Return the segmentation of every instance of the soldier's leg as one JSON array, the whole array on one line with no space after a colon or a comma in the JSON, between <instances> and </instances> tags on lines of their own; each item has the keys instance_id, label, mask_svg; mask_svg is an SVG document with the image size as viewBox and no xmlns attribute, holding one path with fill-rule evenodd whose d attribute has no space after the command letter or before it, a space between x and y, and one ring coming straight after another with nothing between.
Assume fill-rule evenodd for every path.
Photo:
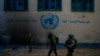
<instances>
[{"instance_id":1,"label":"soldier's leg","mask_svg":"<svg viewBox=\"0 0 100 56\"><path fill-rule=\"evenodd\" d=\"M29 52L32 52L32 45L29 45Z\"/></svg>"},{"instance_id":2,"label":"soldier's leg","mask_svg":"<svg viewBox=\"0 0 100 56\"><path fill-rule=\"evenodd\" d=\"M57 56L57 48L54 48L54 52L56 56Z\"/></svg>"},{"instance_id":3,"label":"soldier's leg","mask_svg":"<svg viewBox=\"0 0 100 56\"><path fill-rule=\"evenodd\" d=\"M47 56L50 56L53 50L54 49L50 48Z\"/></svg>"},{"instance_id":4,"label":"soldier's leg","mask_svg":"<svg viewBox=\"0 0 100 56\"><path fill-rule=\"evenodd\" d=\"M73 56L74 50L73 48L71 51L71 56Z\"/></svg>"},{"instance_id":5,"label":"soldier's leg","mask_svg":"<svg viewBox=\"0 0 100 56\"><path fill-rule=\"evenodd\" d=\"M72 55L73 51L72 49L68 49L68 51L67 56L74 56Z\"/></svg>"},{"instance_id":6,"label":"soldier's leg","mask_svg":"<svg viewBox=\"0 0 100 56\"><path fill-rule=\"evenodd\" d=\"M68 49L67 56L71 56L70 53L70 51Z\"/></svg>"}]
</instances>

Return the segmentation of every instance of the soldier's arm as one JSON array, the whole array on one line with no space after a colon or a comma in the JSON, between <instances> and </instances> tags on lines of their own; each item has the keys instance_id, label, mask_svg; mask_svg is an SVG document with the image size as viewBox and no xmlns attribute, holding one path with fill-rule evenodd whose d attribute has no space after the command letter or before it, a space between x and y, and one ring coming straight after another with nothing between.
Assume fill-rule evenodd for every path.
<instances>
[{"instance_id":1,"label":"soldier's arm","mask_svg":"<svg viewBox=\"0 0 100 56\"><path fill-rule=\"evenodd\" d=\"M76 44L76 40L72 40L72 43L67 47L74 47Z\"/></svg>"},{"instance_id":2,"label":"soldier's arm","mask_svg":"<svg viewBox=\"0 0 100 56\"><path fill-rule=\"evenodd\" d=\"M59 43L59 39L60 38L56 37L57 43Z\"/></svg>"},{"instance_id":3,"label":"soldier's arm","mask_svg":"<svg viewBox=\"0 0 100 56\"><path fill-rule=\"evenodd\" d=\"M67 41L69 40L67 40L64 45L66 47L68 47Z\"/></svg>"}]
</instances>

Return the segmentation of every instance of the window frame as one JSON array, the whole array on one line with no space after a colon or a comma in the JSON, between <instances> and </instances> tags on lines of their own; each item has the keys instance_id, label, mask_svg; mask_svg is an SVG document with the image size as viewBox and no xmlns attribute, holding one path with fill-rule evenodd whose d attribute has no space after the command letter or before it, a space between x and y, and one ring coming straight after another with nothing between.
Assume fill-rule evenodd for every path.
<instances>
[{"instance_id":1,"label":"window frame","mask_svg":"<svg viewBox=\"0 0 100 56\"><path fill-rule=\"evenodd\" d=\"M8 4L9 6L9 1L8 0L4 0L4 11L8 12L9 10L9 12L20 11L28 11L28 0L25 0L24 3L24 9L23 10L19 9L17 10L14 5L12 8L14 9L9 8ZM15 4L14 2L13 5Z\"/></svg>"},{"instance_id":2,"label":"window frame","mask_svg":"<svg viewBox=\"0 0 100 56\"><path fill-rule=\"evenodd\" d=\"M73 0L71 0L71 10L72 12L94 12L95 11L95 0L90 0L90 1L93 1L93 3L92 3L91 7L92 6L92 10L90 10L90 8L86 8L86 10L83 9L82 5L83 5L83 2L82 2L83 0L81 0L81 2L82 4L80 5L82 8L78 8L77 9L75 8L73 9L73 2L72 2ZM89 0L86 0L85 4L86 4L87 7L87 1L89 1ZM76 2L78 2L78 0L76 0ZM78 7L77 5L76 7ZM88 11L87 9L89 9ZM75 1L75 0L74 1ZM75 6L75 5L74 5Z\"/></svg>"},{"instance_id":3,"label":"window frame","mask_svg":"<svg viewBox=\"0 0 100 56\"><path fill-rule=\"evenodd\" d=\"M52 7L51 3L53 2L49 2L52 0L48 0L49 1L47 7L48 5L48 9L45 8L45 6L46 6L44 2L47 1L47 0L43 0L41 4L42 4L43 7L41 9L39 6L39 1L41 0L38 0L37 5L38 3L37 8L37 10L40 11L62 11L62 0L60 0L60 7L61 8L57 9L58 5L57 7L57 0L53 0L55 1L54 5L55 3L54 9L50 8Z\"/></svg>"}]
</instances>

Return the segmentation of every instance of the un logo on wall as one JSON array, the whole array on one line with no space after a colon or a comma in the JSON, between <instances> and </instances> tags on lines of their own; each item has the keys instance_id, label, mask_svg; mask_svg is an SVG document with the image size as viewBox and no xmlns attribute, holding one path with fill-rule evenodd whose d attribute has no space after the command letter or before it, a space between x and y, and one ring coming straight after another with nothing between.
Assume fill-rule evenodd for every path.
<instances>
[{"instance_id":1,"label":"un logo on wall","mask_svg":"<svg viewBox=\"0 0 100 56\"><path fill-rule=\"evenodd\" d=\"M52 13L44 15L43 14L40 18L40 21L43 28L46 29L54 29L58 26L59 20L58 16L55 14L50 14Z\"/></svg>"}]
</instances>

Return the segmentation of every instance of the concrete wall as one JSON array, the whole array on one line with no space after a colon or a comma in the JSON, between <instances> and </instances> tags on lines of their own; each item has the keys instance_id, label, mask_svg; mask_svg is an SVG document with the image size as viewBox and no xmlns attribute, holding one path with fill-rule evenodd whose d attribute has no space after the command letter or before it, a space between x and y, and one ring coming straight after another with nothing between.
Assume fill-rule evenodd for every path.
<instances>
[{"instance_id":1,"label":"concrete wall","mask_svg":"<svg viewBox=\"0 0 100 56\"><path fill-rule=\"evenodd\" d=\"M60 41L60 43L64 43L67 38L68 34L74 34L75 38L79 41L77 42L84 43L100 43L100 21L99 23L100 19L100 10L99 12L100 8L100 0L95 0L95 11L93 12L71 12L71 0L62 0L62 11L37 11L37 0L27 0L29 1L28 4L28 11L11 12L6 12L3 10L4 6L4 0L0 0L0 19L6 19L3 21L6 21L6 25L7 29L6 29L9 34L10 32L15 30L16 31L20 33L22 31L29 30L27 31L32 32L32 35L33 33L35 37L38 38L39 41L42 42L46 42L47 40L46 41L47 33L50 31L52 31L55 35L59 37ZM57 27L53 29L44 29L41 24L40 21L40 20L43 15L47 15L48 16L49 14L56 15L58 16L59 22Z\"/></svg>"},{"instance_id":2,"label":"concrete wall","mask_svg":"<svg viewBox=\"0 0 100 56\"><path fill-rule=\"evenodd\" d=\"M5 15L3 9L3 5L2 7L3 3L4 5L3 0L1 0L0 3L0 32L4 32L5 30Z\"/></svg>"}]
</instances>

